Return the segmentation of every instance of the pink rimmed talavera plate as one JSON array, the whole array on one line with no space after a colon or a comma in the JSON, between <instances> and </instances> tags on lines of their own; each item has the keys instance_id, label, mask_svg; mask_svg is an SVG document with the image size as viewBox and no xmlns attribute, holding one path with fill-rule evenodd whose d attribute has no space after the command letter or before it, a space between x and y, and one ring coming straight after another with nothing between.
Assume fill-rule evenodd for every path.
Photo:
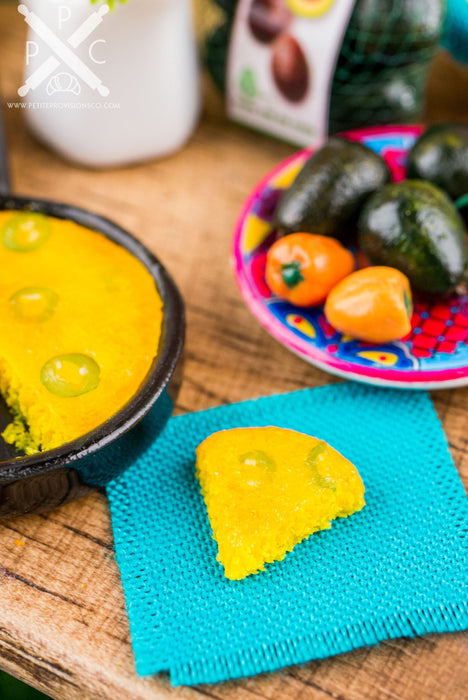
<instances>
[{"instance_id":1,"label":"pink rimmed talavera plate","mask_svg":"<svg viewBox=\"0 0 468 700\"><path fill-rule=\"evenodd\" d=\"M454 387L468 384L468 296L458 297L432 302L416 299L410 334L402 340L382 345L373 345L343 336L328 323L323 312L323 307L299 308L272 295L265 282L264 275L267 250L275 238L272 222L276 205L283 190L290 185L302 165L311 154L311 150L303 150L281 163L258 184L245 203L234 233L232 248L232 262L236 279L244 299L253 314L271 335L297 355L326 371L354 380L391 387L432 389ZM344 134L349 138L361 141L384 157L392 172L393 179L397 181L404 178L406 153L423 129L414 125L364 129Z\"/></svg>"}]
</instances>

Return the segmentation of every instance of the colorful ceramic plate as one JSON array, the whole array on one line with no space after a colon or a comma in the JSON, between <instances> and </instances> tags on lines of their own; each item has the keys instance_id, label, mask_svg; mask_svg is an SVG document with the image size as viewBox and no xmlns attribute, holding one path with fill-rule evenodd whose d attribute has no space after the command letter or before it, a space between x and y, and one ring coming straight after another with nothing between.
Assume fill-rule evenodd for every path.
<instances>
[{"instance_id":1,"label":"colorful ceramic plate","mask_svg":"<svg viewBox=\"0 0 468 700\"><path fill-rule=\"evenodd\" d=\"M326 371L348 378L373 384L404 388L420 388L429 389L454 387L468 384L468 297L457 297L433 303L416 300L411 333L403 340L382 345L372 345L343 336L327 323L322 306L305 309L298 308L272 295L264 280L266 252L275 238L275 232L271 223L276 205L283 189L289 186L303 163L311 155L311 150L304 150L283 162L262 180L245 203L234 233L232 252L232 260L235 276L243 297L251 311L270 334L297 355ZM362 142L383 156L390 166L394 180L404 179L406 153L423 128L414 126L396 126L366 129L345 133L347 137Z\"/></svg>"}]
</instances>

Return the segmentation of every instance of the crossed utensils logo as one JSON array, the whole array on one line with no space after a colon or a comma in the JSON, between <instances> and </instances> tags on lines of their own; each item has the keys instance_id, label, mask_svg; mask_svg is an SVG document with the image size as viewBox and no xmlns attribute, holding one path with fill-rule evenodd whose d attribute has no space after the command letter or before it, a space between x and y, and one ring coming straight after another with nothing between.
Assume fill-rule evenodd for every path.
<instances>
[{"instance_id":1,"label":"crossed utensils logo","mask_svg":"<svg viewBox=\"0 0 468 700\"><path fill-rule=\"evenodd\" d=\"M24 84L18 89L18 94L23 97L40 85L48 78L52 76L47 86L47 94L61 90L80 94L81 88L77 78L81 79L84 83L104 97L109 96L109 88L104 85L101 80L72 50L78 48L93 32L101 23L105 15L110 11L107 4L102 5L87 18L68 38L65 42L54 33L38 15L28 9L25 4L20 4L17 11L23 15L28 26L44 41L54 54L50 56L26 79ZM63 72L51 76L62 64L68 67L73 73Z\"/></svg>"}]
</instances>

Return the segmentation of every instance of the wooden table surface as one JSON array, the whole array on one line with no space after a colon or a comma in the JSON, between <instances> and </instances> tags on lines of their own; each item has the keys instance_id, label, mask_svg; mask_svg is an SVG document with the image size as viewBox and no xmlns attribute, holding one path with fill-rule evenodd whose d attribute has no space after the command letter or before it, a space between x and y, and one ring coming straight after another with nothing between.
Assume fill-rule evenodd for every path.
<instances>
[{"instance_id":1,"label":"wooden table surface","mask_svg":"<svg viewBox=\"0 0 468 700\"><path fill-rule=\"evenodd\" d=\"M174 689L164 676L140 679L135 674L123 593L115 560L108 507L105 495L98 493L44 515L29 516L0 523L0 667L56 698L67 700L147 700L213 698L225 700L246 700L255 696L275 700L367 700L461 700L468 697L468 637L464 634L431 635L420 639L391 641L319 662L245 680L217 685ZM226 122L219 101L211 94L204 117L188 147L169 159L119 171L89 172L67 164L37 144L25 130L20 110L7 110L6 122L11 154L12 179L18 192L69 201L113 218L140 238L159 256L173 274L187 303L187 335L184 377L176 410L183 413L261 395L330 383L336 380L295 357L268 336L245 308L232 277L229 264L230 236L237 213L249 189L278 161L293 152L293 148ZM437 62L430 78L429 119L468 119L468 72L442 56ZM20 81L24 47L24 28L14 6L0 6L0 82L3 99L14 100ZM468 486L468 388L434 393L434 402L446 430L456 465Z\"/></svg>"}]
</instances>

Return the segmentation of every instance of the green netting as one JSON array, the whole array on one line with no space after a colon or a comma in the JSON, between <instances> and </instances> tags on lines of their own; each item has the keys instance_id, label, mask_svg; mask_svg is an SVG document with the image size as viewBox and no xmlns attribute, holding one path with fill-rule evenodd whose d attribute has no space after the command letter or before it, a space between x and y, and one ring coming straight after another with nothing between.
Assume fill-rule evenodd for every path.
<instances>
[{"instance_id":1,"label":"green netting","mask_svg":"<svg viewBox=\"0 0 468 700\"><path fill-rule=\"evenodd\" d=\"M338 59L333 80L330 104L329 131L334 132L366 125L375 125L387 123L406 123L419 119L423 108L426 79L428 68L439 43L446 12L446 0L356 0ZM219 89L224 91L229 41L237 0L204 0L204 16L212 18L215 8L218 13L216 27L211 20L206 26L211 26L205 37L205 58L207 67Z\"/></svg>"}]
</instances>

